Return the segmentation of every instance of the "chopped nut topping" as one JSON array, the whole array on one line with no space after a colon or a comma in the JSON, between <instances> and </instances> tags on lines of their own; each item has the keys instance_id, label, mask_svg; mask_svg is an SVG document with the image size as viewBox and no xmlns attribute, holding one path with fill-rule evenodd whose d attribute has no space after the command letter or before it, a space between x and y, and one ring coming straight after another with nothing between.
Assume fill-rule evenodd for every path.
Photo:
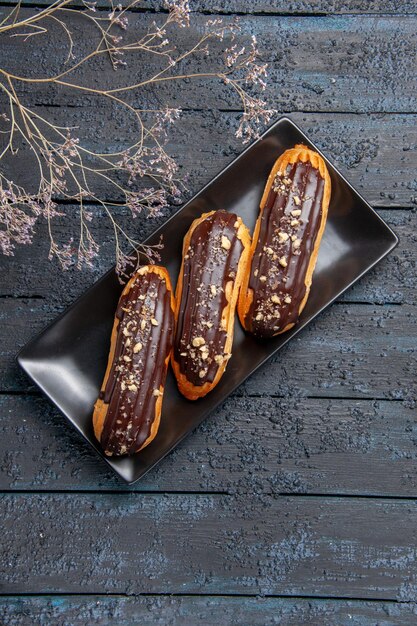
<instances>
[{"instance_id":1,"label":"chopped nut topping","mask_svg":"<svg viewBox=\"0 0 417 626\"><path fill-rule=\"evenodd\" d=\"M279 191L284 192L285 190L285 186L282 184L280 184L280 181L278 177L277 177L274 182L273 186L273 190L278 193Z\"/></svg>"},{"instance_id":2,"label":"chopped nut topping","mask_svg":"<svg viewBox=\"0 0 417 626\"><path fill-rule=\"evenodd\" d=\"M130 384L128 387L129 390L135 392L137 391L137 386L134 384Z\"/></svg>"},{"instance_id":3,"label":"chopped nut topping","mask_svg":"<svg viewBox=\"0 0 417 626\"><path fill-rule=\"evenodd\" d=\"M139 300L144 300L146 296L143 294L142 294L138 296Z\"/></svg>"},{"instance_id":4,"label":"chopped nut topping","mask_svg":"<svg viewBox=\"0 0 417 626\"><path fill-rule=\"evenodd\" d=\"M141 342L137 342L134 347L133 350L133 351L136 355L139 351L141 351L143 346Z\"/></svg>"},{"instance_id":5,"label":"chopped nut topping","mask_svg":"<svg viewBox=\"0 0 417 626\"><path fill-rule=\"evenodd\" d=\"M295 249L299 249L301 245L301 240L299 239L295 239L293 243L294 250Z\"/></svg>"},{"instance_id":6,"label":"chopped nut topping","mask_svg":"<svg viewBox=\"0 0 417 626\"><path fill-rule=\"evenodd\" d=\"M293 226L298 226L299 224L299 220L295 219L292 219L290 225Z\"/></svg>"},{"instance_id":7,"label":"chopped nut topping","mask_svg":"<svg viewBox=\"0 0 417 626\"><path fill-rule=\"evenodd\" d=\"M284 178L283 181L284 184L288 186L289 185L291 185L291 180L288 178Z\"/></svg>"},{"instance_id":8,"label":"chopped nut topping","mask_svg":"<svg viewBox=\"0 0 417 626\"><path fill-rule=\"evenodd\" d=\"M290 304L292 300L291 297L292 296L287 295L284 300L285 303Z\"/></svg>"},{"instance_id":9,"label":"chopped nut topping","mask_svg":"<svg viewBox=\"0 0 417 626\"><path fill-rule=\"evenodd\" d=\"M211 293L213 296L217 295L217 287L214 285L210 285L210 289Z\"/></svg>"},{"instance_id":10,"label":"chopped nut topping","mask_svg":"<svg viewBox=\"0 0 417 626\"><path fill-rule=\"evenodd\" d=\"M281 230L278 234L278 235L280 242L284 242L288 240L289 236L288 234L282 231Z\"/></svg>"},{"instance_id":11,"label":"chopped nut topping","mask_svg":"<svg viewBox=\"0 0 417 626\"><path fill-rule=\"evenodd\" d=\"M185 352L181 352L180 355L181 356L185 357L186 355L187 357L187 353Z\"/></svg>"},{"instance_id":12,"label":"chopped nut topping","mask_svg":"<svg viewBox=\"0 0 417 626\"><path fill-rule=\"evenodd\" d=\"M287 261L285 257L283 255L279 260L279 264L283 267L287 267Z\"/></svg>"},{"instance_id":13,"label":"chopped nut topping","mask_svg":"<svg viewBox=\"0 0 417 626\"><path fill-rule=\"evenodd\" d=\"M261 276L260 276L259 280L262 282L266 282L267 278L267 277L263 275Z\"/></svg>"},{"instance_id":14,"label":"chopped nut topping","mask_svg":"<svg viewBox=\"0 0 417 626\"><path fill-rule=\"evenodd\" d=\"M224 235L222 235L221 240L221 244L224 249L229 250L231 246L231 243L228 237Z\"/></svg>"},{"instance_id":15,"label":"chopped nut topping","mask_svg":"<svg viewBox=\"0 0 417 626\"><path fill-rule=\"evenodd\" d=\"M150 320L152 325L154 326L158 326L159 324L159 323L155 318L151 318L151 320Z\"/></svg>"},{"instance_id":16,"label":"chopped nut topping","mask_svg":"<svg viewBox=\"0 0 417 626\"><path fill-rule=\"evenodd\" d=\"M294 198L294 202L298 207L301 203L301 200L298 195L295 195Z\"/></svg>"},{"instance_id":17,"label":"chopped nut topping","mask_svg":"<svg viewBox=\"0 0 417 626\"><path fill-rule=\"evenodd\" d=\"M206 325L209 329L213 327L213 323L210 321L208 321L207 320Z\"/></svg>"},{"instance_id":18,"label":"chopped nut topping","mask_svg":"<svg viewBox=\"0 0 417 626\"><path fill-rule=\"evenodd\" d=\"M256 321L261 321L263 318L264 317L262 313L258 313L255 318Z\"/></svg>"},{"instance_id":19,"label":"chopped nut topping","mask_svg":"<svg viewBox=\"0 0 417 626\"><path fill-rule=\"evenodd\" d=\"M296 235L292 235L291 237L291 241L293 241L293 242L297 239Z\"/></svg>"},{"instance_id":20,"label":"chopped nut topping","mask_svg":"<svg viewBox=\"0 0 417 626\"><path fill-rule=\"evenodd\" d=\"M236 228L239 228L239 220L236 220L234 224L235 229Z\"/></svg>"},{"instance_id":21,"label":"chopped nut topping","mask_svg":"<svg viewBox=\"0 0 417 626\"><path fill-rule=\"evenodd\" d=\"M123 334L126 338L127 337L131 336L131 334L126 327L123 330Z\"/></svg>"},{"instance_id":22,"label":"chopped nut topping","mask_svg":"<svg viewBox=\"0 0 417 626\"><path fill-rule=\"evenodd\" d=\"M163 394L159 389L155 389L153 392L153 396L158 397L163 395Z\"/></svg>"},{"instance_id":23,"label":"chopped nut topping","mask_svg":"<svg viewBox=\"0 0 417 626\"><path fill-rule=\"evenodd\" d=\"M220 354L216 355L215 354L214 360L216 363L216 364L220 365L222 364L224 359L222 355Z\"/></svg>"},{"instance_id":24,"label":"chopped nut topping","mask_svg":"<svg viewBox=\"0 0 417 626\"><path fill-rule=\"evenodd\" d=\"M126 388L126 385L124 381L121 382L121 388L123 392Z\"/></svg>"},{"instance_id":25,"label":"chopped nut topping","mask_svg":"<svg viewBox=\"0 0 417 626\"><path fill-rule=\"evenodd\" d=\"M209 355L208 350L207 352L203 352L201 355L201 359L203 360L207 360L207 359Z\"/></svg>"},{"instance_id":26,"label":"chopped nut topping","mask_svg":"<svg viewBox=\"0 0 417 626\"><path fill-rule=\"evenodd\" d=\"M204 378L204 377L207 373L207 369L203 369L199 371L199 376L200 378Z\"/></svg>"},{"instance_id":27,"label":"chopped nut topping","mask_svg":"<svg viewBox=\"0 0 417 626\"><path fill-rule=\"evenodd\" d=\"M279 297L275 294L274 293L271 297L271 301L277 304L281 304L281 301Z\"/></svg>"},{"instance_id":28,"label":"chopped nut topping","mask_svg":"<svg viewBox=\"0 0 417 626\"><path fill-rule=\"evenodd\" d=\"M254 274L255 277L257 277L258 273L258 269L255 269Z\"/></svg>"},{"instance_id":29,"label":"chopped nut topping","mask_svg":"<svg viewBox=\"0 0 417 626\"><path fill-rule=\"evenodd\" d=\"M198 347L203 345L204 343L205 345L205 339L202 337L196 337L192 340L192 344L194 347Z\"/></svg>"},{"instance_id":30,"label":"chopped nut topping","mask_svg":"<svg viewBox=\"0 0 417 626\"><path fill-rule=\"evenodd\" d=\"M125 355L124 357L123 355L123 360L126 362L131 362L131 358L130 357Z\"/></svg>"},{"instance_id":31,"label":"chopped nut topping","mask_svg":"<svg viewBox=\"0 0 417 626\"><path fill-rule=\"evenodd\" d=\"M128 337L125 343L126 347L129 347L131 343L131 339L129 338Z\"/></svg>"},{"instance_id":32,"label":"chopped nut topping","mask_svg":"<svg viewBox=\"0 0 417 626\"><path fill-rule=\"evenodd\" d=\"M271 247L267 247L266 250L267 253L271 255L274 253L273 249Z\"/></svg>"},{"instance_id":33,"label":"chopped nut topping","mask_svg":"<svg viewBox=\"0 0 417 626\"><path fill-rule=\"evenodd\" d=\"M147 320L143 319L141 321L141 330L144 330L146 326L146 321Z\"/></svg>"},{"instance_id":34,"label":"chopped nut topping","mask_svg":"<svg viewBox=\"0 0 417 626\"><path fill-rule=\"evenodd\" d=\"M300 209L296 209L296 210L291 211L291 215L294 217L299 217L301 215L301 211Z\"/></svg>"}]
</instances>

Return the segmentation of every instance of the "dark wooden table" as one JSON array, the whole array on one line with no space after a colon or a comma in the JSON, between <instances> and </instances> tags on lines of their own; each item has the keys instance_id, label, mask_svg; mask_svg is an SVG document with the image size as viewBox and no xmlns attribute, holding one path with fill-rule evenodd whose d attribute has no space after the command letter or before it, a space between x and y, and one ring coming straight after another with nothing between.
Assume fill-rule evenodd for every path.
<instances>
[{"instance_id":1,"label":"dark wooden table","mask_svg":"<svg viewBox=\"0 0 417 626\"><path fill-rule=\"evenodd\" d=\"M326 0L196 0L195 28L205 18L201 13L241 14L242 36L256 33L270 65L275 107L299 123L396 231L401 241L397 249L242 387L153 472L130 489L119 481L18 369L15 352L112 264L113 246L109 225L99 220L102 254L93 272L62 271L47 262L46 226L41 226L33 246L20 248L15 257L1 258L0 459L2 534L0 621L1 625L180 624L402 625L417 624L417 579L416 262L417 147L416 66L416 1ZM220 91L207 91L204 102L190 102L168 148L190 175L189 189L197 190L242 149L233 134L239 115ZM68 123L87 120L92 140L103 146L112 120L109 110L98 110L87 97L70 102L60 94L29 94L33 105L54 115L63 110ZM156 224L148 220L137 225L149 232ZM76 218L76 207L66 206L69 221ZM132 19L158 19L157 15L137 14ZM23 48L17 40L14 44L23 64Z\"/></svg>"}]
</instances>

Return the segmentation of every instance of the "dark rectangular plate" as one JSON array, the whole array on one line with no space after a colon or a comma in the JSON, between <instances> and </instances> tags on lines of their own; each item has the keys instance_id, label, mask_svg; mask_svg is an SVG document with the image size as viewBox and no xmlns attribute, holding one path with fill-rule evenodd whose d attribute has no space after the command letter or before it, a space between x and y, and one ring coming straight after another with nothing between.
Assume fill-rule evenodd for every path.
<instances>
[{"instance_id":1,"label":"dark rectangular plate","mask_svg":"<svg viewBox=\"0 0 417 626\"><path fill-rule=\"evenodd\" d=\"M91 418L106 366L114 314L121 288L113 269L107 273L55 321L21 350L18 359L20 365L120 477L130 484L142 477L208 416L211 411L264 362L275 353L315 317L396 246L398 239L393 232L326 158L332 181L332 193L326 228L321 245L310 296L299 322L291 331L270 340L261 342L244 333L236 321L233 355L226 372L219 384L208 396L195 402L188 401L179 394L172 373L168 374L159 433L151 444L136 456L114 459L104 457L94 437ZM249 228L253 230L264 185L276 159L282 152L298 143L303 143L320 152L292 121L285 117L280 119L186 204L148 239L148 243L157 242L162 234L164 245L161 263L167 266L174 284L179 270L183 238L193 219L210 210L225 209L239 214Z\"/></svg>"}]
</instances>

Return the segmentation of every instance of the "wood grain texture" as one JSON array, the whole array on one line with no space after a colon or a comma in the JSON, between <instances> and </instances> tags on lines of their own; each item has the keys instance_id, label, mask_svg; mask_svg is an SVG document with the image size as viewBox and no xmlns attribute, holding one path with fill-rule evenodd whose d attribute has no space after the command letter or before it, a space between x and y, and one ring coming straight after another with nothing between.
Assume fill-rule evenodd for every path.
<instances>
[{"instance_id":1,"label":"wood grain texture","mask_svg":"<svg viewBox=\"0 0 417 626\"><path fill-rule=\"evenodd\" d=\"M240 31L236 39L237 45L249 45L253 34L257 37L262 56L269 63L268 100L277 111L412 112L415 107L415 65L414 56L417 38L415 18L403 16L370 16L330 15L325 17L269 16L266 20L252 15L239 18ZM0 42L4 67L15 74L36 77L58 73L68 67L65 63L68 47L59 25L50 28L50 34L26 41L23 53L22 42L19 38L3 37ZM132 93L128 98L133 105L143 107L145 102L156 107L160 102L186 108L236 110L236 95L220 80L186 79L181 89L171 81L149 86L138 94ZM110 63L105 57L95 58L75 71L71 81L83 86L100 85L107 89L126 84L126 72L142 79L156 74L161 68L160 57L147 58L133 53L124 57L129 66L117 72L112 71ZM26 84L15 86L27 103L78 106L81 99L94 105L91 94L59 87ZM179 73L196 73L213 69L223 54L225 42L213 41L211 54L207 59L202 55L182 62L175 70ZM71 28L76 42L77 58L91 50L99 35L80 15L71 18ZM174 40L180 51L187 49L204 31L207 17L198 14L193 17L191 29L179 29ZM144 32L154 20L161 22L162 16L134 13L129 16L130 27L126 35L127 39ZM31 57L33 62L22 69L21 54ZM29 15L31 9L22 9L22 17ZM235 18L224 16L225 24Z\"/></svg>"},{"instance_id":2,"label":"wood grain texture","mask_svg":"<svg viewBox=\"0 0 417 626\"><path fill-rule=\"evenodd\" d=\"M382 14L387 13L410 14L417 13L417 3L413 0L390 0L389 5L384 5L378 0L242 0L192 0L190 8L192 12L204 11L204 13L225 14L231 13L263 15L267 16L277 14L346 14ZM142 0L137 10L159 11L164 10L164 3L160 0ZM40 6L47 5L50 0L22 0L22 6ZM102 8L108 8L108 0L98 0L97 7ZM83 6L80 0L74 0L70 6ZM130 0L121 0L120 4L124 7L128 6Z\"/></svg>"},{"instance_id":3,"label":"wood grain texture","mask_svg":"<svg viewBox=\"0 0 417 626\"><path fill-rule=\"evenodd\" d=\"M3 557L0 566L3 593L29 592L34 593L70 592L75 593L153 593L163 589L165 593L280 594L395 599L402 601L415 601L417 580L416 563L416 526L417 502L355 498L350 499L266 496L180 495L114 494L52 495L19 494L1 496Z\"/></svg>"},{"instance_id":4,"label":"wood grain texture","mask_svg":"<svg viewBox=\"0 0 417 626\"><path fill-rule=\"evenodd\" d=\"M194 597L188 596L180 597L152 596L146 597L94 596L88 597L76 596L72 597L48 596L39 598L9 597L0 598L0 616L3 626L41 626L83 626L87 624L129 626L136 624L143 626L171 626L177 624L184 626L194 626L198 623L207 626L238 626L249 624L253 626L336 626L360 626L409 626L415 618L417 611L416 603L373 602L338 600L322 600L260 597L256 598L242 597Z\"/></svg>"},{"instance_id":5,"label":"wood grain texture","mask_svg":"<svg viewBox=\"0 0 417 626\"><path fill-rule=\"evenodd\" d=\"M291 113L290 117L301 127L323 152L374 207L415 207L417 203L417 184L414 155L417 144L417 115L374 115ZM196 192L216 175L241 152L244 147L234 135L238 125L239 114L228 112L186 111L171 131L167 151L181 167L181 175L187 174L188 197ZM37 111L60 124L76 125L87 149L120 149L127 146L131 136L131 117L109 107L99 108L80 103L76 108L55 107L36 107ZM33 191L38 181L31 155L25 146L21 146L15 158L7 156L3 164L6 172L13 178L19 177L19 181ZM100 180L94 181L94 188L102 199L117 199L114 188ZM200 141L194 141L197 132Z\"/></svg>"},{"instance_id":6,"label":"wood grain texture","mask_svg":"<svg viewBox=\"0 0 417 626\"><path fill-rule=\"evenodd\" d=\"M336 305L323 314L317 321L308 326L302 336L298 337L265 368L255 373L245 384L244 388L248 394L280 393L286 390L309 395L365 397L406 398L415 387L415 364L416 350L415 339L416 325L415 311L407 307L375 307L368 305Z\"/></svg>"},{"instance_id":7,"label":"wood grain texture","mask_svg":"<svg viewBox=\"0 0 417 626\"><path fill-rule=\"evenodd\" d=\"M417 432L414 403L407 402L348 400L296 397L290 395L284 398L257 398L235 395L227 400L207 421L148 475L131 487L122 484L47 400L40 397L0 396L0 490L102 490L198 492L223 492L245 494L275 493L342 494L417 497Z\"/></svg>"}]
</instances>

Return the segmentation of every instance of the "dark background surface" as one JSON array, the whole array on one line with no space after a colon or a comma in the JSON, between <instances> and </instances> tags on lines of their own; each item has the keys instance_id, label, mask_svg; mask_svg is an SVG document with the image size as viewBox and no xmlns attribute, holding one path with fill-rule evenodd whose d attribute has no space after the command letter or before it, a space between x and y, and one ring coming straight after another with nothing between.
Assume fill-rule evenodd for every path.
<instances>
[{"instance_id":1,"label":"dark background surface","mask_svg":"<svg viewBox=\"0 0 417 626\"><path fill-rule=\"evenodd\" d=\"M361 0L334 2L221 0L195 3L195 29L205 18L202 13L241 14L242 39L255 32L270 68L273 103L280 113L290 114L395 230L402 241L396 250L238 390L200 428L144 480L129 488L120 482L21 373L14 360L17 350L112 265L114 251L109 223L96 220L103 251L94 271L64 273L46 259L48 248L46 226L40 225L35 243L1 260L0 303L0 480L3 526L2 538L0 624L146 624L359 624L413 624L417 622L417 587L416 256L416 177L417 113L415 99L417 3L408 0L385 3ZM193 100L193 91L171 86L159 96L186 109L172 136L169 151L190 175L189 190L196 191L242 150L233 133L240 113L220 86L212 86ZM105 147L112 132L123 138L130 131L127 122L92 99L33 89L24 94L27 103L68 124L84 124L86 142ZM14 38L0 52L18 67L26 62L23 44ZM66 206L67 221L56 227L65 236L76 217L76 207ZM159 18L148 12L131 15L131 24ZM31 175L23 154L14 178ZM137 223L145 234L154 229L155 221ZM157 3L148 3L151 12L158 11ZM47 46L38 53L49 59Z\"/></svg>"}]
</instances>

